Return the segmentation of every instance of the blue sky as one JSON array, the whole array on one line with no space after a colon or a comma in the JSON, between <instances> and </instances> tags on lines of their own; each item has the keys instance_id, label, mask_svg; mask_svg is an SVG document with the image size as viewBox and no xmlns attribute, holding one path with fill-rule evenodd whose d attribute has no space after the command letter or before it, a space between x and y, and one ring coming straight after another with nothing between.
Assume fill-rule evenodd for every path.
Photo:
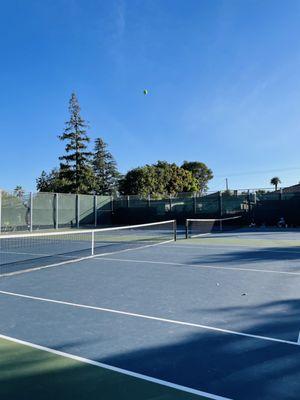
<instances>
[{"instance_id":1,"label":"blue sky","mask_svg":"<svg viewBox=\"0 0 300 400\"><path fill-rule=\"evenodd\" d=\"M278 175L285 186L300 182L299 148L300 142L300 1L208 0L50 0L0 0L0 47L1 51L0 74L0 187L10 189L19 184L28 190L35 190L35 180L43 169L48 170L58 165L58 156L63 153L64 144L57 139L68 117L67 106L72 90L76 92L82 108L82 116L89 121L91 138L103 137L115 157L122 172L134 167L159 160L180 163L184 160L201 160L213 170L215 177L209 189L224 188L225 176L229 179L229 188L268 187L271 176ZM149 89L149 96L143 96L143 88Z\"/></svg>"}]
</instances>

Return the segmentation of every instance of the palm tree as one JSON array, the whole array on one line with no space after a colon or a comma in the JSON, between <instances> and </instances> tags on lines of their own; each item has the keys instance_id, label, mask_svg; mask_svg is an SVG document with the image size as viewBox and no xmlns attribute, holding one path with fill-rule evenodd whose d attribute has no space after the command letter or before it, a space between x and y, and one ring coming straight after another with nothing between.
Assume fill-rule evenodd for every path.
<instances>
[{"instance_id":1,"label":"palm tree","mask_svg":"<svg viewBox=\"0 0 300 400\"><path fill-rule=\"evenodd\" d=\"M281 181L279 177L274 177L270 180L270 184L275 186L275 191L277 191L278 185L279 183L280 185Z\"/></svg>"},{"instance_id":2,"label":"palm tree","mask_svg":"<svg viewBox=\"0 0 300 400\"><path fill-rule=\"evenodd\" d=\"M25 192L23 188L21 188L23 187L19 185L15 187L14 192L15 196L20 197L18 198L22 198Z\"/></svg>"}]
</instances>

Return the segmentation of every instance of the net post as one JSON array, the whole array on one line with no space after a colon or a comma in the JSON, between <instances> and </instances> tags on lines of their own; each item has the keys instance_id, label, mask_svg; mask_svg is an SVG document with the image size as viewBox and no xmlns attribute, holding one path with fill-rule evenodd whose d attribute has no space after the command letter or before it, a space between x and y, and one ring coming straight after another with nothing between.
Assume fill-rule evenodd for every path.
<instances>
[{"instance_id":1,"label":"net post","mask_svg":"<svg viewBox=\"0 0 300 400\"><path fill-rule=\"evenodd\" d=\"M33 194L34 193L30 192L29 209L30 209L29 220L29 231L32 232L33 230Z\"/></svg>"},{"instance_id":2,"label":"net post","mask_svg":"<svg viewBox=\"0 0 300 400\"><path fill-rule=\"evenodd\" d=\"M58 223L58 198L59 194L57 193L55 193L55 206L54 204L55 210L55 229L58 229L59 224Z\"/></svg>"},{"instance_id":3,"label":"net post","mask_svg":"<svg viewBox=\"0 0 300 400\"><path fill-rule=\"evenodd\" d=\"M76 194L76 227L79 228L80 222L79 220L80 216L80 201L79 194Z\"/></svg>"},{"instance_id":4,"label":"net post","mask_svg":"<svg viewBox=\"0 0 300 400\"><path fill-rule=\"evenodd\" d=\"M185 238L188 239L188 225L189 221L190 220L186 219L185 226Z\"/></svg>"},{"instance_id":5,"label":"net post","mask_svg":"<svg viewBox=\"0 0 300 400\"><path fill-rule=\"evenodd\" d=\"M1 235L2 225L2 191L0 188L0 233Z\"/></svg>"},{"instance_id":6,"label":"net post","mask_svg":"<svg viewBox=\"0 0 300 400\"><path fill-rule=\"evenodd\" d=\"M222 233L223 230L222 219L220 219L220 230Z\"/></svg>"},{"instance_id":7,"label":"net post","mask_svg":"<svg viewBox=\"0 0 300 400\"><path fill-rule=\"evenodd\" d=\"M90 233L92 233L91 248L91 253L92 257L94 255L95 241L95 232L94 230Z\"/></svg>"},{"instance_id":8,"label":"net post","mask_svg":"<svg viewBox=\"0 0 300 400\"><path fill-rule=\"evenodd\" d=\"M94 226L97 227L97 197L98 196L94 195Z\"/></svg>"},{"instance_id":9,"label":"net post","mask_svg":"<svg viewBox=\"0 0 300 400\"><path fill-rule=\"evenodd\" d=\"M173 225L174 237L174 241L177 241L177 221L175 220L173 220Z\"/></svg>"}]
</instances>

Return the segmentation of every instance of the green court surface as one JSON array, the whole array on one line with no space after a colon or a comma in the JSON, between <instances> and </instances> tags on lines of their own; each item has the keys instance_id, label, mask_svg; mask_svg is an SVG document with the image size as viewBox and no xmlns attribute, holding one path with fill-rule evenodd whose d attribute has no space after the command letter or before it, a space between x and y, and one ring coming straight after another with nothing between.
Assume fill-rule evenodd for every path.
<instances>
[{"instance_id":1,"label":"green court surface","mask_svg":"<svg viewBox=\"0 0 300 400\"><path fill-rule=\"evenodd\" d=\"M9 340L0 339L0 398L12 400L33 400L37 399L50 400L56 399L73 400L79 399L128 400L187 400L206 399L206 397L195 395L121 373L66 357Z\"/></svg>"}]
</instances>

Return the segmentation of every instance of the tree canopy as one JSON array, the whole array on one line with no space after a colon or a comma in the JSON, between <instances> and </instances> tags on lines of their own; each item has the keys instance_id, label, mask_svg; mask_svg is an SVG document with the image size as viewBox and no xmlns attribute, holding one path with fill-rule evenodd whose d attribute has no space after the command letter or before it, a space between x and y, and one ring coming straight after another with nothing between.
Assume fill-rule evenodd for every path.
<instances>
[{"instance_id":1,"label":"tree canopy","mask_svg":"<svg viewBox=\"0 0 300 400\"><path fill-rule=\"evenodd\" d=\"M181 167L182 168L186 170L191 172L193 176L198 182L199 187L199 191L204 192L208 189L208 181L212 179L213 177L213 173L211 169L207 167L205 163L196 161L188 162L190 161L184 161L184 162Z\"/></svg>"},{"instance_id":2,"label":"tree canopy","mask_svg":"<svg viewBox=\"0 0 300 400\"><path fill-rule=\"evenodd\" d=\"M130 170L120 182L120 186L119 189L122 194L141 195L145 196L149 194L154 196L163 195L173 195L177 193L184 192L199 191L199 184L197 180L190 171L188 171L178 166L174 163L169 163L165 161L159 161L155 164L151 165L147 165Z\"/></svg>"},{"instance_id":3,"label":"tree canopy","mask_svg":"<svg viewBox=\"0 0 300 400\"><path fill-rule=\"evenodd\" d=\"M87 144L90 140L86 131L87 126L80 114L80 107L75 93L72 93L69 103L69 108L70 118L66 123L66 127L62 135L59 136L59 139L66 142L65 150L66 154L58 158L62 161L60 168L60 174L62 178L64 178L70 192L80 193L84 193L91 190L93 175L90 160L92 153L87 150Z\"/></svg>"},{"instance_id":4,"label":"tree canopy","mask_svg":"<svg viewBox=\"0 0 300 400\"><path fill-rule=\"evenodd\" d=\"M97 138L95 141L95 145L93 157L93 168L95 179L94 185L94 189L97 194L112 194L117 192L118 188L118 179L120 178L120 174L118 171L116 162L114 158L111 153L107 149L107 145L102 138Z\"/></svg>"},{"instance_id":5,"label":"tree canopy","mask_svg":"<svg viewBox=\"0 0 300 400\"><path fill-rule=\"evenodd\" d=\"M46 171L42 171L41 175L40 176L36 181L37 185L37 189L41 192L49 192L64 193L68 193L69 191L69 182L65 177L63 173L61 173L61 170L56 169L52 169L48 174Z\"/></svg>"},{"instance_id":6,"label":"tree canopy","mask_svg":"<svg viewBox=\"0 0 300 400\"><path fill-rule=\"evenodd\" d=\"M108 194L116 192L118 182L119 174L116 163L112 155L107 149L107 145L102 138L96 138L94 152L88 150L88 146L90 139L87 133L87 125L81 116L79 103L75 94L73 93L69 102L69 108L70 118L66 123L66 127L62 135L58 136L60 140L66 142L65 150L65 154L59 157L61 161L59 168L52 169L49 173L43 170L37 181L37 190L45 192L77 193L88 194Z\"/></svg>"}]
</instances>

